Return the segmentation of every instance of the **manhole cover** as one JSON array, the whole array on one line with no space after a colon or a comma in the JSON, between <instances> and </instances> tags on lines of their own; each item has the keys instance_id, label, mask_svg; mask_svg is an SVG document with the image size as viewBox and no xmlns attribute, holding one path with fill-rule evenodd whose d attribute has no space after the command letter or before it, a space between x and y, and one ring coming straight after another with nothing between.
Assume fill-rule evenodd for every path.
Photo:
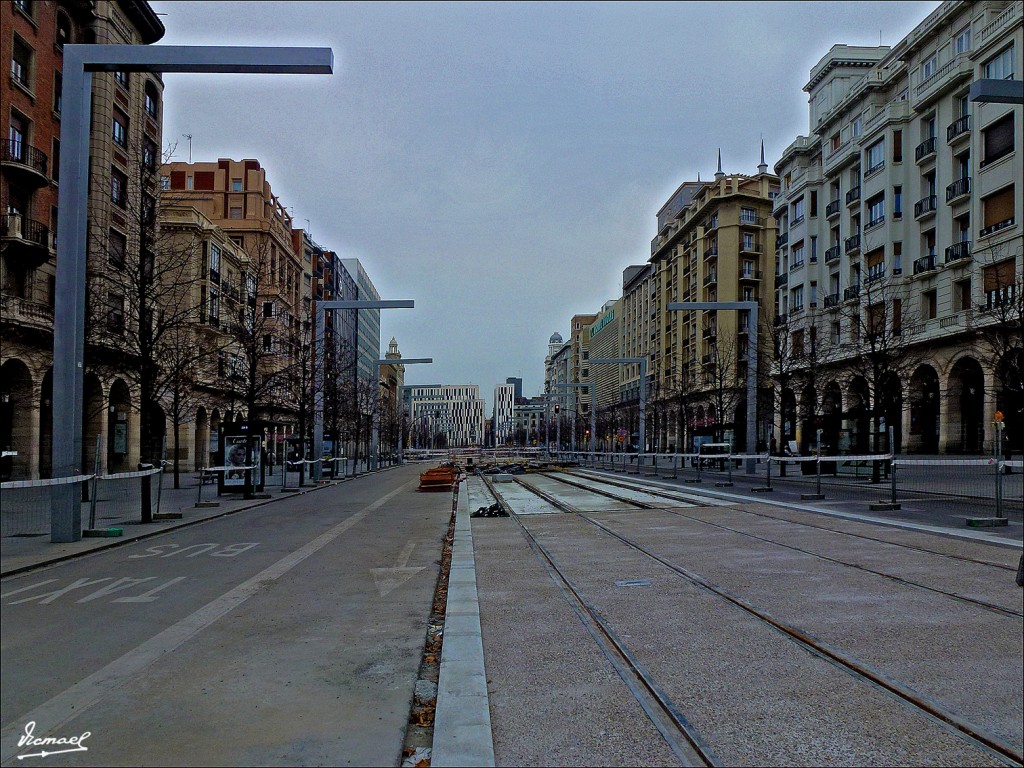
<instances>
[{"instance_id":1,"label":"manhole cover","mask_svg":"<svg viewBox=\"0 0 1024 768\"><path fill-rule=\"evenodd\" d=\"M632 580L616 580L614 584L618 587L627 587L650 586L652 582L648 579L634 579Z\"/></svg>"}]
</instances>

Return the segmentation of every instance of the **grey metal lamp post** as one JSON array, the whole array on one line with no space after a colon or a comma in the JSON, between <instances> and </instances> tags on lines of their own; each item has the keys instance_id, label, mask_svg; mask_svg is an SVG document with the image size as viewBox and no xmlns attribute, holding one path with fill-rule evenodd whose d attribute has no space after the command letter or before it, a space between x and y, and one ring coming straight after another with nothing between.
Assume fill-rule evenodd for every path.
<instances>
[{"instance_id":1,"label":"grey metal lamp post","mask_svg":"<svg viewBox=\"0 0 1024 768\"><path fill-rule=\"evenodd\" d=\"M315 343L318 362L314 398L314 422L313 455L315 460L321 458L323 439L323 368L322 363L324 351L324 326L325 312L329 310L414 308L414 300L334 300L318 302L316 306L315 325ZM313 480L318 481L322 478L321 465L318 460L313 466ZM375 406L378 392L377 375L374 375L373 392ZM376 449L376 422L374 422L374 431L373 448ZM378 370L375 365L374 374Z\"/></svg>"},{"instance_id":2,"label":"grey metal lamp post","mask_svg":"<svg viewBox=\"0 0 1024 768\"><path fill-rule=\"evenodd\" d=\"M68 44L63 47L60 175L61 181L61 208L58 223L54 325L53 408L53 477L75 476L81 470L87 244L92 73L99 71L140 71L170 73L332 74L333 54L330 48L228 47ZM51 498L51 540L56 543L78 541L81 537L81 515L77 484L55 485Z\"/></svg>"},{"instance_id":3,"label":"grey metal lamp post","mask_svg":"<svg viewBox=\"0 0 1024 768\"><path fill-rule=\"evenodd\" d=\"M434 362L432 358L413 358L405 359L400 358L396 359L377 359L374 364L374 374L373 379L377 384L377 389L375 389L375 394L379 389L379 369L380 365L397 365L426 364ZM379 409L375 408L373 429L372 436L372 447L373 465L375 469L377 465L377 458L379 434ZM399 424L399 444L401 444L401 424ZM399 446L399 455L402 449Z\"/></svg>"},{"instance_id":4,"label":"grey metal lamp post","mask_svg":"<svg viewBox=\"0 0 1024 768\"><path fill-rule=\"evenodd\" d=\"M645 431L646 422L647 364L647 357L635 357L633 358L593 358L588 361L590 365L635 363L640 365L639 422L639 453L646 452Z\"/></svg>"},{"instance_id":5,"label":"grey metal lamp post","mask_svg":"<svg viewBox=\"0 0 1024 768\"><path fill-rule=\"evenodd\" d=\"M667 311L679 311L702 310L707 311L728 310L749 311L748 330L749 334L747 380L747 442L746 451L749 457L757 453L756 440L757 389L756 385L757 363L758 303L754 301L740 301L736 302L671 302L666 305ZM754 474L756 470L755 458L747 458L746 469L747 474Z\"/></svg>"}]
</instances>

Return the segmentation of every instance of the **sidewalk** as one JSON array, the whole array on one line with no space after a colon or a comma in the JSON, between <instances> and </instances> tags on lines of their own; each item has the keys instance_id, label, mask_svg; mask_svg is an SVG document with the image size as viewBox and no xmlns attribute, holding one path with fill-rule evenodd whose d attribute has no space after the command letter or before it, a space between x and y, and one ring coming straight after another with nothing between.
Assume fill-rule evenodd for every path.
<instances>
[{"instance_id":1,"label":"sidewalk","mask_svg":"<svg viewBox=\"0 0 1024 768\"><path fill-rule=\"evenodd\" d=\"M273 503L277 500L304 494L350 481L353 477L325 482L318 486L306 479L301 489L295 490L298 486L299 472L288 473L288 492L281 492L281 473L279 467L275 474L267 477L263 498L244 499L241 493L231 493L218 496L216 482L206 484L202 491L203 500L220 502L218 507L196 508L199 482L199 474L192 472L180 474L181 488L177 489L167 487L173 482L173 475L165 473L160 506L160 514L181 513L181 519L161 520L146 524L139 523L137 509L130 520L126 515L104 515L99 505L97 508L96 528L119 527L125 532L119 537L84 538L76 542L55 544L50 541L49 535L27 536L10 536L0 539L0 577L4 577L59 561L86 555L94 551L122 545L171 530ZM88 527L89 503L82 503L83 528ZM392 468L388 467L370 472L363 472L355 477L362 477Z\"/></svg>"}]
</instances>

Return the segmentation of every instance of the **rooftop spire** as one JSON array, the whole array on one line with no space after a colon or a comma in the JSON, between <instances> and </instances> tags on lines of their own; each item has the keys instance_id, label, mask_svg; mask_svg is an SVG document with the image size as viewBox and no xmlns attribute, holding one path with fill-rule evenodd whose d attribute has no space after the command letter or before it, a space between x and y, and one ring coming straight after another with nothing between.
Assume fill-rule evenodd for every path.
<instances>
[{"instance_id":1,"label":"rooftop spire","mask_svg":"<svg viewBox=\"0 0 1024 768\"><path fill-rule=\"evenodd\" d=\"M722 179L725 175L722 169L721 149L719 147L718 152L718 166L716 171L715 176L716 181Z\"/></svg>"},{"instance_id":2,"label":"rooftop spire","mask_svg":"<svg viewBox=\"0 0 1024 768\"><path fill-rule=\"evenodd\" d=\"M760 163L758 166L758 170L759 174L763 174L767 173L768 167L765 161L764 151L764 147L763 136L761 139Z\"/></svg>"}]
</instances>

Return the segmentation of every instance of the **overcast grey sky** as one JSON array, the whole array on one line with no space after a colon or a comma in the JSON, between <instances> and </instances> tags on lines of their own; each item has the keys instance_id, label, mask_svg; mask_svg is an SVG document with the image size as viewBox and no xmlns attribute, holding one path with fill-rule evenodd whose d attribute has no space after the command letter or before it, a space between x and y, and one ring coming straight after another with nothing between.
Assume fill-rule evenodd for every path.
<instances>
[{"instance_id":1,"label":"overcast grey sky","mask_svg":"<svg viewBox=\"0 0 1024 768\"><path fill-rule=\"evenodd\" d=\"M490 409L494 385L509 376L522 376L526 396L540 392L548 337L556 330L567 337L572 314L594 312L621 293L622 269L647 260L657 211L682 180L713 176L719 146L725 172L755 173L762 134L770 167L798 133L807 133L806 83L810 69L833 44L893 45L937 6L937 2L447 4L272 2L154 2L168 31L161 44L331 46L336 72L330 76L166 76L164 142L178 141L177 159L187 159L186 133L191 134L193 160L258 158L266 169L273 191L322 246L362 260L383 299L415 299L417 309L382 311L382 352L394 334L405 357L434 357L434 365L407 368L408 383L478 383Z\"/></svg>"}]
</instances>

